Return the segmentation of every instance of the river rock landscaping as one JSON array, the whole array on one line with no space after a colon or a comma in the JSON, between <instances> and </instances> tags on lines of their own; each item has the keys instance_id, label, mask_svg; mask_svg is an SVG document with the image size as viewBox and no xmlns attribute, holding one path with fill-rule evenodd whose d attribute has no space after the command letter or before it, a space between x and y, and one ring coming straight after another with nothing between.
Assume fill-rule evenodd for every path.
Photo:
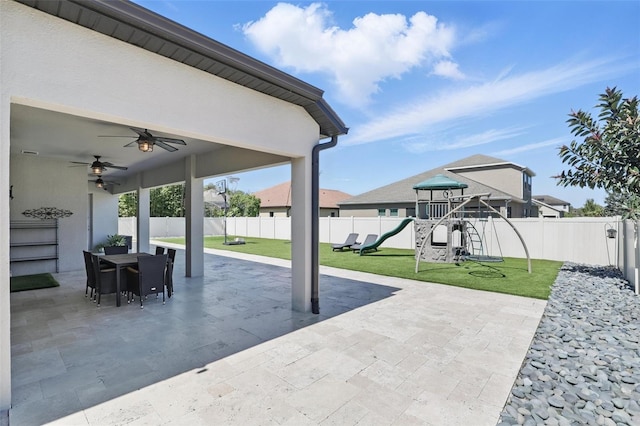
<instances>
[{"instance_id":1,"label":"river rock landscaping","mask_svg":"<svg viewBox=\"0 0 640 426\"><path fill-rule=\"evenodd\" d=\"M602 267L565 263L556 279L544 313L529 350L499 420L498 426L515 425L640 425L640 300L618 270L612 267Z\"/></svg>"}]
</instances>

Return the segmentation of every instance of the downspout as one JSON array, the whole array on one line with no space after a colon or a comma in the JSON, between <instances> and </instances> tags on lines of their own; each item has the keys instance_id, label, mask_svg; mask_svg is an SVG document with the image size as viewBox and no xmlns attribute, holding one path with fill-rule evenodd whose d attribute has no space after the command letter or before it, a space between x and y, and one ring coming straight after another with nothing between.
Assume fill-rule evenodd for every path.
<instances>
[{"instance_id":1,"label":"downspout","mask_svg":"<svg viewBox=\"0 0 640 426\"><path fill-rule=\"evenodd\" d=\"M336 146L338 142L338 136L331 136L331 141L326 143L315 145L312 150L312 207L312 224L311 257L311 302L313 314L319 314L319 222L319 155L320 151Z\"/></svg>"}]
</instances>

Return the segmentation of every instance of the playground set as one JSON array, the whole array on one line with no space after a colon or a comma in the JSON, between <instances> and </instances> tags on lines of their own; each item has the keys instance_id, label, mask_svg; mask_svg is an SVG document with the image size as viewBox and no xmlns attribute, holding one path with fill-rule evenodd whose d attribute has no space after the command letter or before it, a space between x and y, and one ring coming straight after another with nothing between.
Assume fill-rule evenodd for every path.
<instances>
[{"instance_id":1,"label":"playground set","mask_svg":"<svg viewBox=\"0 0 640 426\"><path fill-rule=\"evenodd\" d=\"M440 263L458 263L464 261L472 261L482 263L500 262L504 260L493 221L493 217L503 219L518 236L526 254L529 274L531 271L531 261L526 243L516 228L505 215L490 204L490 193L470 194L465 195L464 191L469 185L454 180L444 175L440 174L412 187L416 192L416 217L405 218L396 228L382 235L372 243L359 245L356 251L362 256L377 249L385 240L399 233L410 223L414 224L416 243L416 258L415 272L418 273L420 261ZM492 228L498 248L499 255L490 254L486 245L488 224ZM440 191L440 197L434 199L434 191ZM428 190L429 197L424 196Z\"/></svg>"}]
</instances>

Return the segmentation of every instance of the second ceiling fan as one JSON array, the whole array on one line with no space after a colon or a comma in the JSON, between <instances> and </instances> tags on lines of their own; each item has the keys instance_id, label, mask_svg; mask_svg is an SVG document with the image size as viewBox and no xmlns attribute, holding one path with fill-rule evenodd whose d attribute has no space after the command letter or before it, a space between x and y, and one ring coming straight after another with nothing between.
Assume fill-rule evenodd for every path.
<instances>
[{"instance_id":1,"label":"second ceiling fan","mask_svg":"<svg viewBox=\"0 0 640 426\"><path fill-rule=\"evenodd\" d=\"M113 169L126 170L129 168L127 167L114 165L113 163L100 161L101 156L97 155L94 155L95 159L92 163L80 162L73 161L70 163L85 165L89 165L91 169L93 175L101 175L109 168Z\"/></svg>"},{"instance_id":2,"label":"second ceiling fan","mask_svg":"<svg viewBox=\"0 0 640 426\"><path fill-rule=\"evenodd\" d=\"M131 146L135 143L137 144L140 151L145 152L152 152L154 147L157 146L171 152L177 151L178 149L170 144L182 145L186 146L186 141L179 139L153 136L147 129L142 130L134 128L129 128L133 131L138 134L137 139L123 146L126 147ZM128 137L126 136L101 136L104 137Z\"/></svg>"}]
</instances>

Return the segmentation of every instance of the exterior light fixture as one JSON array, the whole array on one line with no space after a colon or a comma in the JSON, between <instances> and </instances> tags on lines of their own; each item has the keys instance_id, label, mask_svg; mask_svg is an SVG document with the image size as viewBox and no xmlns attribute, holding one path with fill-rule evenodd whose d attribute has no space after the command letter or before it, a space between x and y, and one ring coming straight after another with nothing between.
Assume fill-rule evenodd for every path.
<instances>
[{"instance_id":1,"label":"exterior light fixture","mask_svg":"<svg viewBox=\"0 0 640 426\"><path fill-rule=\"evenodd\" d=\"M138 147L140 151L145 152L152 152L153 150L153 144L151 141L147 140L138 140Z\"/></svg>"},{"instance_id":2,"label":"exterior light fixture","mask_svg":"<svg viewBox=\"0 0 640 426\"><path fill-rule=\"evenodd\" d=\"M95 182L96 187L101 189L104 188L104 181L100 178L102 177L98 177Z\"/></svg>"},{"instance_id":3,"label":"exterior light fixture","mask_svg":"<svg viewBox=\"0 0 640 426\"><path fill-rule=\"evenodd\" d=\"M92 173L95 175L99 175L103 173L104 171L104 167L102 163L96 160L91 165Z\"/></svg>"}]
</instances>

